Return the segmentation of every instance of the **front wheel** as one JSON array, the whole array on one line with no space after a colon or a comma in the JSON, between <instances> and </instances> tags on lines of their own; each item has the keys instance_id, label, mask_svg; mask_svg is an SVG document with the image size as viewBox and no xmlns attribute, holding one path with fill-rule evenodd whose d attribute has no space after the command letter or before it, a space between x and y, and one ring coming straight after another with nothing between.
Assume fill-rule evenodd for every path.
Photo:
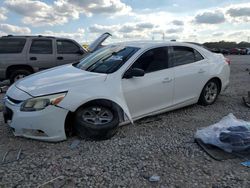
<instances>
[{"instance_id":1,"label":"front wheel","mask_svg":"<svg viewBox=\"0 0 250 188\"><path fill-rule=\"evenodd\" d=\"M77 110L75 118L75 125L74 127L78 136L82 138L88 138L97 140L101 140L108 139L115 135L119 122L119 117L117 112L112 106L107 103L103 102L98 102L100 103L93 103L86 106L84 106Z\"/></svg>"},{"instance_id":2,"label":"front wheel","mask_svg":"<svg viewBox=\"0 0 250 188\"><path fill-rule=\"evenodd\" d=\"M199 104L206 106L209 105L213 104L216 100L218 96L219 92L219 86L218 81L214 80L210 80L204 87L201 93L199 100Z\"/></svg>"}]
</instances>

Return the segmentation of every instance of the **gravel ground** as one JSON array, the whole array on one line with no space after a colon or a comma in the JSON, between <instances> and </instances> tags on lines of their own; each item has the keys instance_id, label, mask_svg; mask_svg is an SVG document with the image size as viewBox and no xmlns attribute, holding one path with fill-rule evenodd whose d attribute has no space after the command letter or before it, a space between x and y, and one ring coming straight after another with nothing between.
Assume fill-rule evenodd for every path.
<instances>
[{"instance_id":1,"label":"gravel ground","mask_svg":"<svg viewBox=\"0 0 250 188\"><path fill-rule=\"evenodd\" d=\"M36 187L56 177L61 176L71 180L71 187L200 187L250 187L250 168L241 166L242 159L232 159L221 162L213 160L196 145L193 141L194 134L197 129L218 122L221 118L229 113L233 113L237 117L246 120L250 120L250 110L242 104L241 97L245 95L250 87L250 76L246 69L250 67L250 56L229 56L232 62L231 67L231 81L229 89L220 96L215 104L207 107L197 105L193 105L182 109L143 119L131 125L121 127L117 135L109 140L96 142L81 140L79 145L72 150L69 146L77 137L70 138L66 141L58 143L48 143L22 138L14 137L7 125L3 123L2 114L0 120L0 152L2 154L9 149L18 149L20 146L23 150L22 159L16 162L0 165L0 187ZM158 182L150 182L147 178L155 174L161 178Z\"/></svg>"}]
</instances>

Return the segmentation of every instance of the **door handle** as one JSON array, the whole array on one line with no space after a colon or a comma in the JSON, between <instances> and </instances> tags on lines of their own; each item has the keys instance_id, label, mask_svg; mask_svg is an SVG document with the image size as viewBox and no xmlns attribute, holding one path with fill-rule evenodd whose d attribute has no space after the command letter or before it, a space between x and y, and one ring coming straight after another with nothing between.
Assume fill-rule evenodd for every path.
<instances>
[{"instance_id":1,"label":"door handle","mask_svg":"<svg viewBox=\"0 0 250 188\"><path fill-rule=\"evenodd\" d=\"M201 69L197 72L200 73L202 73L207 72L205 70Z\"/></svg>"},{"instance_id":2,"label":"door handle","mask_svg":"<svg viewBox=\"0 0 250 188\"><path fill-rule=\"evenodd\" d=\"M35 57L30 57L30 60L34 60L33 61L38 59Z\"/></svg>"},{"instance_id":3,"label":"door handle","mask_svg":"<svg viewBox=\"0 0 250 188\"><path fill-rule=\"evenodd\" d=\"M164 83L168 83L172 81L173 79L168 77L167 78L163 78L165 79L161 82Z\"/></svg>"},{"instance_id":4,"label":"door handle","mask_svg":"<svg viewBox=\"0 0 250 188\"><path fill-rule=\"evenodd\" d=\"M60 56L56 58L59 60L63 60L63 58L64 57Z\"/></svg>"}]
</instances>

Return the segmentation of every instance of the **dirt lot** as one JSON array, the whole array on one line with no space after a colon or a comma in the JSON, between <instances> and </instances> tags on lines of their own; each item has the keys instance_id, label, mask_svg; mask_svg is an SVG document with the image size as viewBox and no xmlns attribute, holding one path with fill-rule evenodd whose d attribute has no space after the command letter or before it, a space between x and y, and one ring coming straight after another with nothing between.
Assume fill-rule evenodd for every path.
<instances>
[{"instance_id":1,"label":"dirt lot","mask_svg":"<svg viewBox=\"0 0 250 188\"><path fill-rule=\"evenodd\" d=\"M95 142L82 140L76 148L72 149L69 146L77 137L70 138L66 141L58 143L46 143L22 138L14 137L7 125L3 123L2 115L0 122L0 152L1 157L7 149L18 149L20 146L23 150L22 160L8 164L0 165L0 187L35 187L43 183L59 176L71 179L71 183L76 187L215 187L250 187L250 168L241 166L242 159L232 159L221 162L213 160L196 145L193 141L193 137L196 130L201 127L207 126L216 122L229 113L233 113L237 117L250 121L250 109L246 107L242 104L241 97L245 95L250 88L250 76L246 69L250 67L250 56L229 56L232 62L231 67L231 83L229 89L219 97L217 102L213 105L206 107L194 105L178 110L153 117L143 119L135 123L135 126L131 125L121 127L118 134L110 140ZM159 175L160 181L152 183L148 181L148 177L153 175Z\"/></svg>"}]
</instances>

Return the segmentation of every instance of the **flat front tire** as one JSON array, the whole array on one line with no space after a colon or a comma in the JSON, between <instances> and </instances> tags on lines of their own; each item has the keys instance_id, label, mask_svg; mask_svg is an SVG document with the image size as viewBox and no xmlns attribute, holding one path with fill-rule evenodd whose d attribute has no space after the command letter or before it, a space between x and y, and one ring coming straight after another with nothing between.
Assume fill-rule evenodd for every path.
<instances>
[{"instance_id":1,"label":"flat front tire","mask_svg":"<svg viewBox=\"0 0 250 188\"><path fill-rule=\"evenodd\" d=\"M89 139L100 140L108 139L115 135L119 122L119 118L118 113L109 103L103 102L92 103L88 105L82 107L77 110L75 118L75 125L74 127L78 136Z\"/></svg>"},{"instance_id":2,"label":"flat front tire","mask_svg":"<svg viewBox=\"0 0 250 188\"><path fill-rule=\"evenodd\" d=\"M203 105L204 106L210 105L214 103L216 100L219 94L219 90L220 90L218 81L214 79L215 80L210 80L204 87L201 93L199 100L199 104Z\"/></svg>"}]
</instances>

